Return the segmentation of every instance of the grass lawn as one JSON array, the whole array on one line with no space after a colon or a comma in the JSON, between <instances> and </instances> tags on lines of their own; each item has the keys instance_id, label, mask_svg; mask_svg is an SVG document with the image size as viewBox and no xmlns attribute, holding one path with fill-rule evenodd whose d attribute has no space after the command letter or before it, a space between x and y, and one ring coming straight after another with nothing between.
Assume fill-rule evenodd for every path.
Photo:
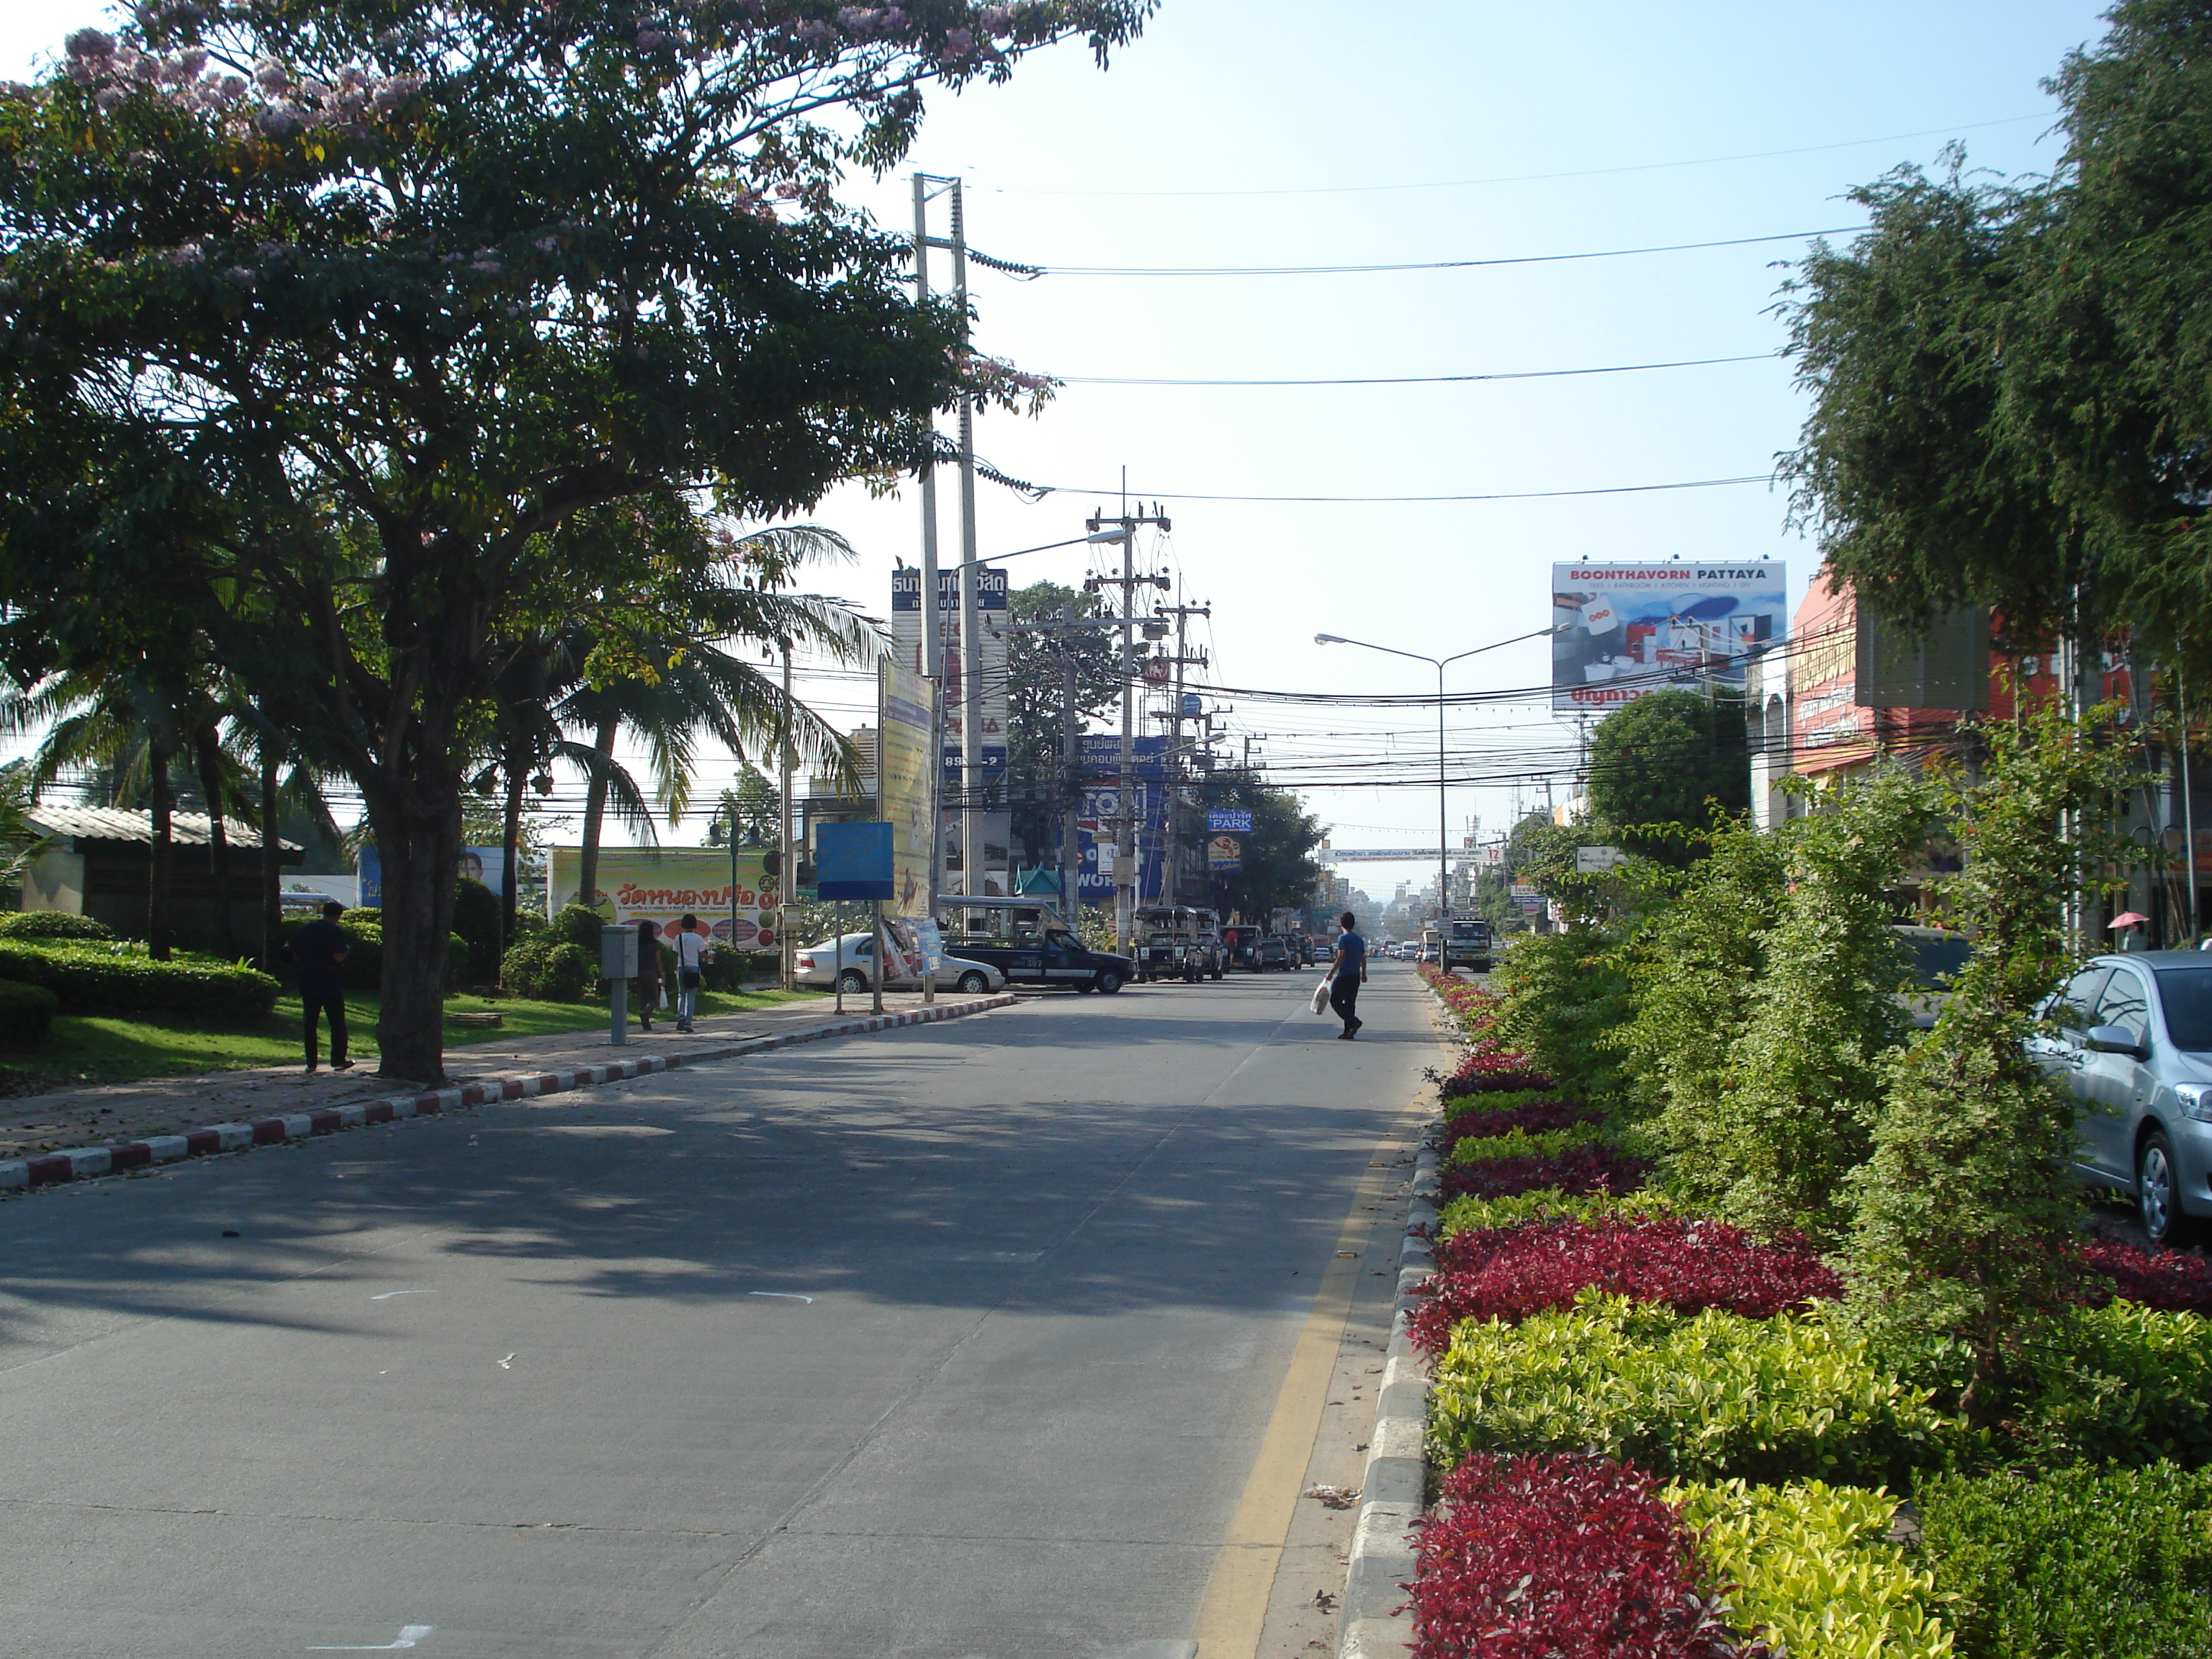
<instances>
[{"instance_id":1,"label":"grass lawn","mask_svg":"<svg viewBox=\"0 0 2212 1659\"><path fill-rule=\"evenodd\" d=\"M283 996L268 1022L255 1027L226 1027L170 1019L65 1016L54 1019L52 1040L34 1052L11 1056L0 1067L0 1096L22 1096L87 1083L117 1083L157 1076L301 1064L301 1004L297 996ZM610 1018L605 1006L455 994L446 1000L447 1013L497 1012L504 1017L501 1027L487 1030L445 1029L447 1048L568 1031L604 1030ZM737 1012L824 996L823 993L769 991L739 994L702 993L697 1011L702 1016ZM347 1001L351 1057L366 1061L376 1055L377 997L352 993Z\"/></svg>"}]
</instances>

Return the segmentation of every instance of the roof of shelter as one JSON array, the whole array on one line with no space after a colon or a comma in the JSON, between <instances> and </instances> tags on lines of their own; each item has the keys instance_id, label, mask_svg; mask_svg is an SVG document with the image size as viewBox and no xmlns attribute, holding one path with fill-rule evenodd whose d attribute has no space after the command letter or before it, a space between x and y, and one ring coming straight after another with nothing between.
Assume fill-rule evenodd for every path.
<instances>
[{"instance_id":1,"label":"roof of shelter","mask_svg":"<svg viewBox=\"0 0 2212 1659\"><path fill-rule=\"evenodd\" d=\"M32 824L46 833L88 841L150 844L153 839L150 812L142 810L39 805L26 814ZM171 814L171 842L178 846L207 846L211 840L210 817L204 814L178 812ZM227 843L240 848L258 848L261 844L258 830L249 823L226 817L223 825ZM285 851L303 851L300 844L279 838L279 847Z\"/></svg>"}]
</instances>

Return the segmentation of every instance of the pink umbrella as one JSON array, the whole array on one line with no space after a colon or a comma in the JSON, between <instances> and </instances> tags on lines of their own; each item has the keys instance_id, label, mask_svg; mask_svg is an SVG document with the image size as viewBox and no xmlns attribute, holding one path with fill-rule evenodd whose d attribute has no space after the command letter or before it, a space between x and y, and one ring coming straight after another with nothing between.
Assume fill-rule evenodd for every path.
<instances>
[{"instance_id":1,"label":"pink umbrella","mask_svg":"<svg viewBox=\"0 0 2212 1659\"><path fill-rule=\"evenodd\" d=\"M2108 929L2145 924L2150 920L2147 915L2130 910L2123 913L2108 923Z\"/></svg>"}]
</instances>

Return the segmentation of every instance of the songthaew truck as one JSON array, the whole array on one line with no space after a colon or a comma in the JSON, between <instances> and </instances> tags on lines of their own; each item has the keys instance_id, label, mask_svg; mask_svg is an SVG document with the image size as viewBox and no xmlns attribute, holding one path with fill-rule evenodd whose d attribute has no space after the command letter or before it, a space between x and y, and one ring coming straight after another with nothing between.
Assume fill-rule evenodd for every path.
<instances>
[{"instance_id":1,"label":"songthaew truck","mask_svg":"<svg viewBox=\"0 0 2212 1659\"><path fill-rule=\"evenodd\" d=\"M1493 964L1494 947L1491 927L1487 922L1472 915L1455 915L1448 918L1443 931L1441 965L1447 972L1457 967L1477 973L1489 973Z\"/></svg>"}]
</instances>

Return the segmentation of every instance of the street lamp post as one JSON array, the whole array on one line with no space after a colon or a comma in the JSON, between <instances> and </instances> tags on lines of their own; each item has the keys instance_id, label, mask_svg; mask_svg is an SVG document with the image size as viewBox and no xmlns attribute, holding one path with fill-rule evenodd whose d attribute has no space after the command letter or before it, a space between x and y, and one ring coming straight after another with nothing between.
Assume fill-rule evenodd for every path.
<instances>
[{"instance_id":1,"label":"street lamp post","mask_svg":"<svg viewBox=\"0 0 2212 1659\"><path fill-rule=\"evenodd\" d=\"M1449 664L1513 643L1564 632L1568 624L1539 629L1441 659L1321 632L1314 635L1316 644L1345 643L1430 664L1436 669L1437 677L1439 868L1437 905L1439 929L1442 933L1449 907L1449 844L1447 798L1448 788L1444 691L1444 670Z\"/></svg>"}]
</instances>

